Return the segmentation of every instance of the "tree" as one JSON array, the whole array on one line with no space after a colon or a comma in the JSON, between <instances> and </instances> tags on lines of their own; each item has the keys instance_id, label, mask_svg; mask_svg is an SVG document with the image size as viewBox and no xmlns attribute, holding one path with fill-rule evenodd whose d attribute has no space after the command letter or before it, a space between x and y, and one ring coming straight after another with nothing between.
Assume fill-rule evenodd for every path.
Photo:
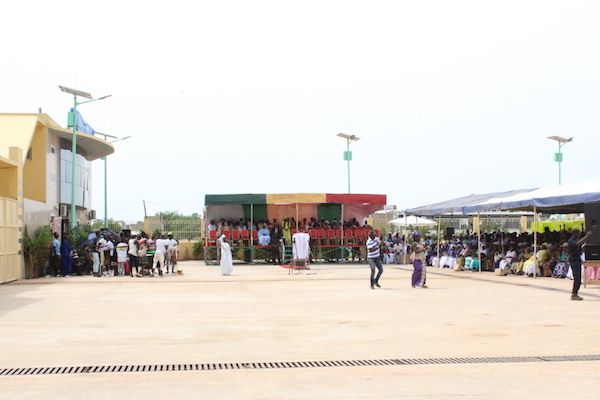
<instances>
[{"instance_id":1,"label":"tree","mask_svg":"<svg viewBox=\"0 0 600 400\"><path fill-rule=\"evenodd\" d=\"M40 275L39 267L44 265L50 254L50 247L53 239L52 232L49 226L41 226L35 229L32 235L30 237L26 225L23 234L23 247L25 256L28 263L28 279L34 278Z\"/></svg>"}]
</instances>

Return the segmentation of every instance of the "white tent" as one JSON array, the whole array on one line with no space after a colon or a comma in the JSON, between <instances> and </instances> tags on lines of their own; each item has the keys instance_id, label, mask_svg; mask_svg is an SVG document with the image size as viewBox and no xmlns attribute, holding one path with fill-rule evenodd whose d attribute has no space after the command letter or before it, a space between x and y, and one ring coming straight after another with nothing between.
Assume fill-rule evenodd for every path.
<instances>
[{"instance_id":1,"label":"white tent","mask_svg":"<svg viewBox=\"0 0 600 400\"><path fill-rule=\"evenodd\" d=\"M416 227L431 226L435 226L439 224L434 221L428 219L412 216L406 216L395 219L387 223L395 226L409 226Z\"/></svg>"},{"instance_id":2,"label":"white tent","mask_svg":"<svg viewBox=\"0 0 600 400\"><path fill-rule=\"evenodd\" d=\"M589 203L600 202L600 178L564 185L544 187L530 191L516 194L508 197L494 197L477 204L464 206L464 213L482 212L494 210L524 210L537 212L542 211L552 213L564 213L583 212L583 205Z\"/></svg>"}]
</instances>

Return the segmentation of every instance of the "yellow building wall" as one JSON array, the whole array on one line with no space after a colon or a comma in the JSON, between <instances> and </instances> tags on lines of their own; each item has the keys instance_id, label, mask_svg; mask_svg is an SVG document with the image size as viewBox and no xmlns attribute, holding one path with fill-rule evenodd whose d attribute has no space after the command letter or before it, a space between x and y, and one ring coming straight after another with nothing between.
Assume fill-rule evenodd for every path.
<instances>
[{"instance_id":1,"label":"yellow building wall","mask_svg":"<svg viewBox=\"0 0 600 400\"><path fill-rule=\"evenodd\" d=\"M23 171L24 179L23 196L29 199L41 202L46 202L46 194L47 172L46 168L47 146L47 135L45 126L38 124L35 130L31 143L32 155L32 159L25 161ZM27 156L28 148L23 149L25 158Z\"/></svg>"},{"instance_id":2,"label":"yellow building wall","mask_svg":"<svg viewBox=\"0 0 600 400\"><path fill-rule=\"evenodd\" d=\"M14 162L6 158L0 156L0 197L15 199L19 198L18 197L18 163Z\"/></svg>"}]
</instances>

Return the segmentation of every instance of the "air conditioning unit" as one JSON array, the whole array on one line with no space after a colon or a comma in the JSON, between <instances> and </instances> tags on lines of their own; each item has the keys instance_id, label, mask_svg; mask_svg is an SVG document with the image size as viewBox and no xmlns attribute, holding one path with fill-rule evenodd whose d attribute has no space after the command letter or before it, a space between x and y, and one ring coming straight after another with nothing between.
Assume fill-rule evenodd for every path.
<instances>
[{"instance_id":1,"label":"air conditioning unit","mask_svg":"<svg viewBox=\"0 0 600 400\"><path fill-rule=\"evenodd\" d=\"M96 219L96 210L91 210L88 214L89 219Z\"/></svg>"},{"instance_id":2,"label":"air conditioning unit","mask_svg":"<svg viewBox=\"0 0 600 400\"><path fill-rule=\"evenodd\" d=\"M60 205L59 212L59 216L62 217L67 217L68 215L68 206L66 205Z\"/></svg>"}]
</instances>

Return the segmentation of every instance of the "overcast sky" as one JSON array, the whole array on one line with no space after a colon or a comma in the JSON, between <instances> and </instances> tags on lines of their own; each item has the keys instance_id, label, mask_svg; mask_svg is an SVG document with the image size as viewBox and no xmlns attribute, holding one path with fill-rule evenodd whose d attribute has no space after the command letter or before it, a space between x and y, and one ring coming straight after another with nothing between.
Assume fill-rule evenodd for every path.
<instances>
[{"instance_id":1,"label":"overcast sky","mask_svg":"<svg viewBox=\"0 0 600 400\"><path fill-rule=\"evenodd\" d=\"M109 218L128 221L144 218L142 200L146 200L150 216L158 211L203 212L204 195L232 193L347 193L347 165L343 160L346 141L336 136L339 131L362 138L352 144L351 192L387 194L389 203L405 209L470 194L558 184L558 165L552 160L558 146L546 136L575 137L564 147L563 184L598 177L600 134L600 2L596 1L259 1L179 1L144 3L129 1L25 1L6 3L0 16L0 112L46 112L64 128L73 97L58 90L59 84L110 98L77 108L96 131L130 139L115 143L116 153L108 157ZM93 206L103 218L103 163L93 162Z\"/></svg>"}]
</instances>

